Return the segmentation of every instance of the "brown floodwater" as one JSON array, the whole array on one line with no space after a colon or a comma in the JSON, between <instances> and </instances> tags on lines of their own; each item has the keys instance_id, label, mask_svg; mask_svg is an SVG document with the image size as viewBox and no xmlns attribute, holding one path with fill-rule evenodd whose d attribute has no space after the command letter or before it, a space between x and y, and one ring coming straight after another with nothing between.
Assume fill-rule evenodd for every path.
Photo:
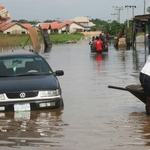
<instances>
[{"instance_id":1,"label":"brown floodwater","mask_svg":"<svg viewBox=\"0 0 150 150\"><path fill-rule=\"evenodd\" d=\"M58 70L64 70L64 76L58 77L62 90L64 102L64 108L62 109L45 110L41 111L19 112L18 113L14 112L0 113L0 150L5 150L9 149L14 150L18 149L27 150L46 150L50 149L59 150L124 150L126 149L131 150L142 150L149 149L150 145L150 117L145 114L145 105L130 93L126 91L117 90L108 88L108 85L123 87L125 87L131 84L139 84L139 73L148 55L147 50L145 54L144 44L137 44L137 50L127 49L129 50L117 50L113 47L114 43L114 40L109 41L109 51L102 54L91 53L89 45L88 45L90 38L87 37L83 40L79 41L75 44L67 44L53 45L52 49L45 53L41 52L41 55L46 59L53 69L53 71Z\"/></svg>"}]
</instances>

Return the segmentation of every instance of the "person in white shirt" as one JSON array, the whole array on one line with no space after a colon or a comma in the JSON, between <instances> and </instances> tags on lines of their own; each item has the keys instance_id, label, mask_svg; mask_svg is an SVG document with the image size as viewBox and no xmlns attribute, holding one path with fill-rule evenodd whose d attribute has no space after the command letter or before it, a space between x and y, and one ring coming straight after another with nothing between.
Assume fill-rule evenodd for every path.
<instances>
[{"instance_id":1,"label":"person in white shirt","mask_svg":"<svg viewBox=\"0 0 150 150\"><path fill-rule=\"evenodd\" d=\"M144 92L146 96L146 111L147 115L150 115L150 55L149 55L147 60L145 64L140 73L140 82L143 88Z\"/></svg>"}]
</instances>

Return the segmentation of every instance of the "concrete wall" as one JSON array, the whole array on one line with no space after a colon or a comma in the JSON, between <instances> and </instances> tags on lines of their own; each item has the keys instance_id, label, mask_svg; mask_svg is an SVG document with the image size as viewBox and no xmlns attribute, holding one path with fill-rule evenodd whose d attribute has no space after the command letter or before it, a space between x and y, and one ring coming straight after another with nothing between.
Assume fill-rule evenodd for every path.
<instances>
[{"instance_id":1,"label":"concrete wall","mask_svg":"<svg viewBox=\"0 0 150 150\"><path fill-rule=\"evenodd\" d=\"M24 34L22 33L28 34L29 33L27 29L23 28L19 25L16 24L14 25L3 32L5 34L9 34L7 33L12 34Z\"/></svg>"},{"instance_id":2,"label":"concrete wall","mask_svg":"<svg viewBox=\"0 0 150 150\"><path fill-rule=\"evenodd\" d=\"M73 23L70 25L70 33L72 33L76 31L78 30L76 29L81 29L83 32L84 27L81 26L77 24Z\"/></svg>"}]
</instances>

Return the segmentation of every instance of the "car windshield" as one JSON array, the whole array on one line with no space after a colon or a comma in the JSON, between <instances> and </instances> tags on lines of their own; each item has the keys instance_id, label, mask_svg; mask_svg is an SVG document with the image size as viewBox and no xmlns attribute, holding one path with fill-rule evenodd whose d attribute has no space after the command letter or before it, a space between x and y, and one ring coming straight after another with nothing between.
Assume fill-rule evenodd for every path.
<instances>
[{"instance_id":1,"label":"car windshield","mask_svg":"<svg viewBox=\"0 0 150 150\"><path fill-rule=\"evenodd\" d=\"M23 57L18 57L20 58L14 58L0 59L0 77L18 76L25 76L32 75L36 75L51 74L52 72L51 68L49 66L45 61L43 58L39 57L32 58L28 57L27 58Z\"/></svg>"},{"instance_id":2,"label":"car windshield","mask_svg":"<svg viewBox=\"0 0 150 150\"><path fill-rule=\"evenodd\" d=\"M85 26L84 28L91 28L89 26Z\"/></svg>"}]
</instances>

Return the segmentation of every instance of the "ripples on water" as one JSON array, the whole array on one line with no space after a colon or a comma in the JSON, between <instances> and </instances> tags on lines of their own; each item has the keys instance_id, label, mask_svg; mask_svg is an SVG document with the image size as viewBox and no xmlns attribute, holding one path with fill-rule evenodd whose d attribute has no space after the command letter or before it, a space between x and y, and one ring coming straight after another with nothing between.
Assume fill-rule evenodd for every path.
<instances>
[{"instance_id":1,"label":"ripples on water","mask_svg":"<svg viewBox=\"0 0 150 150\"><path fill-rule=\"evenodd\" d=\"M15 148L28 149L62 149L76 150L93 149L137 149L144 149L150 147L150 118L145 115L145 105L140 101L128 92L119 90L109 89L107 85L111 85L125 87L131 84L139 84L139 73L147 57L147 50L145 55L144 44L137 44L137 52L131 49L127 50L117 50L113 47L114 41L109 41L109 52L101 54L90 53L90 49L88 43L90 39L86 37L86 39L75 44L53 45L52 49L47 53L41 55L49 62L54 71L60 69L64 70L65 74L64 76L58 78L62 88L64 103L64 109L25 112L19 113L0 113L0 147L4 149L17 149Z\"/></svg>"}]
</instances>

